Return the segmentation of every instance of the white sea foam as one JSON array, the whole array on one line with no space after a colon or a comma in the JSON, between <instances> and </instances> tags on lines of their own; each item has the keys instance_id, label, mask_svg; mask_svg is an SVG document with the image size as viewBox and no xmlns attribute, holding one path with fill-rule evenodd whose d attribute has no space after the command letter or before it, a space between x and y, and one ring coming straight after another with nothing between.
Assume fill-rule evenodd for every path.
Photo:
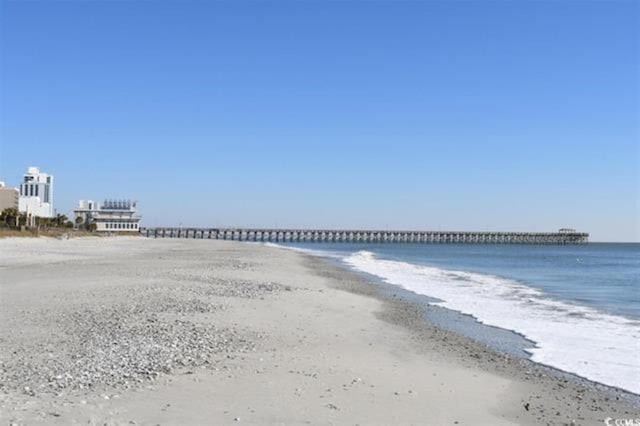
<instances>
[{"instance_id":1,"label":"white sea foam","mask_svg":"<svg viewBox=\"0 0 640 426\"><path fill-rule=\"evenodd\" d=\"M377 258L373 253L361 251L345 257L345 262L356 269L380 277L385 281L413 292L439 299L435 304L473 316L481 323L515 331L537 344L529 351L534 361L576 374L594 381L640 394L640 323L623 317L603 313L588 307L579 306L547 298L540 291L511 280L488 275L443 269Z\"/></svg>"}]
</instances>

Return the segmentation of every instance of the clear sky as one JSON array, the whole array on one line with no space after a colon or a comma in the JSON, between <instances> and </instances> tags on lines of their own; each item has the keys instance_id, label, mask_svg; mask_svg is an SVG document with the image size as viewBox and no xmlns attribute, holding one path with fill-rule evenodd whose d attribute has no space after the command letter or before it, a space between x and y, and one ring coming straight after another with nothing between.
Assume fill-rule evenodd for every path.
<instances>
[{"instance_id":1,"label":"clear sky","mask_svg":"<svg viewBox=\"0 0 640 426\"><path fill-rule=\"evenodd\" d=\"M640 241L640 1L266 1L126 1L0 1L0 179L16 186L28 166L35 165L56 177L56 209L66 214L80 199L137 198L145 225L273 226L545 231L569 226L592 233L592 240Z\"/></svg>"}]
</instances>

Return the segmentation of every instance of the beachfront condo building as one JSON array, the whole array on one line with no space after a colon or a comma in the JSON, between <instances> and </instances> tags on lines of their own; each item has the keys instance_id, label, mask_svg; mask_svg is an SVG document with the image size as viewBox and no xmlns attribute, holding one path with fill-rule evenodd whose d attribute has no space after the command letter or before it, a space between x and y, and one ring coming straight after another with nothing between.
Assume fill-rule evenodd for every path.
<instances>
[{"instance_id":1,"label":"beachfront condo building","mask_svg":"<svg viewBox=\"0 0 640 426\"><path fill-rule=\"evenodd\" d=\"M29 167L24 177L19 189L19 211L33 217L39 217L50 218L54 216L53 201L53 176L42 172L36 167Z\"/></svg>"},{"instance_id":2,"label":"beachfront condo building","mask_svg":"<svg viewBox=\"0 0 640 426\"><path fill-rule=\"evenodd\" d=\"M0 212L11 208L17 210L19 205L19 191L15 188L10 187L6 187L5 182L0 182Z\"/></svg>"},{"instance_id":3,"label":"beachfront condo building","mask_svg":"<svg viewBox=\"0 0 640 426\"><path fill-rule=\"evenodd\" d=\"M102 232L139 232L139 223L141 218L137 213L137 203L129 200L105 200L102 204L89 200L80 200L78 208L74 210L75 222L77 227L86 229L93 228L97 231Z\"/></svg>"}]
</instances>

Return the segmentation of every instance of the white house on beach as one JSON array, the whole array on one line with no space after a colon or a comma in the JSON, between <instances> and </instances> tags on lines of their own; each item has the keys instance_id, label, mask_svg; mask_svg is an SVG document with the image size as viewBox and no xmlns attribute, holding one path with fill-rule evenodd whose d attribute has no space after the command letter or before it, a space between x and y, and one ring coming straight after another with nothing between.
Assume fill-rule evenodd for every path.
<instances>
[{"instance_id":1,"label":"white house on beach","mask_svg":"<svg viewBox=\"0 0 640 426\"><path fill-rule=\"evenodd\" d=\"M130 200L106 200L101 204L95 202L91 200L80 200L78 208L74 210L77 226L87 228L95 224L96 231L103 232L138 232L141 217L137 214L137 203Z\"/></svg>"}]
</instances>

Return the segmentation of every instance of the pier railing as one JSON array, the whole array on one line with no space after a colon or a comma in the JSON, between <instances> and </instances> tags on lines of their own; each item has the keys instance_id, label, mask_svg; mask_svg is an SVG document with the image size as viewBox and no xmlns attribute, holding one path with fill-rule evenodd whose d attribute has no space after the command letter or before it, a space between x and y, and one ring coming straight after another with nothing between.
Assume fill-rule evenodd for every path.
<instances>
[{"instance_id":1,"label":"pier railing","mask_svg":"<svg viewBox=\"0 0 640 426\"><path fill-rule=\"evenodd\" d=\"M303 243L322 242L349 243L407 243L462 244L588 244L589 233L571 232L539 233L517 232L496 232L422 231L366 230L288 229L266 229L258 228L254 229L236 228L192 228L153 227L140 229L143 236L154 238L185 238L261 242L299 242Z\"/></svg>"}]
</instances>

